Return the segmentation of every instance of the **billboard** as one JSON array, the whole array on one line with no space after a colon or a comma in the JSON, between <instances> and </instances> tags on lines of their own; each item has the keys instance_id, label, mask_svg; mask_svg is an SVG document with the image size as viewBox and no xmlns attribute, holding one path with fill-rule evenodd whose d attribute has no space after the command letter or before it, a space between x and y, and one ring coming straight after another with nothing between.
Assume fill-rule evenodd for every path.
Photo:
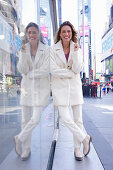
<instances>
[{"instance_id":1,"label":"billboard","mask_svg":"<svg viewBox=\"0 0 113 170\"><path fill-rule=\"evenodd\" d=\"M40 27L40 30L44 38L47 38L48 36L48 28L44 25Z\"/></svg>"},{"instance_id":2,"label":"billboard","mask_svg":"<svg viewBox=\"0 0 113 170\"><path fill-rule=\"evenodd\" d=\"M1 70L0 68L0 73L2 73L10 75L12 74L15 75L16 69L16 60L17 54L20 50L21 45L21 41L20 37L16 34L15 33L12 29L12 28L0 15L0 65L2 65Z\"/></svg>"},{"instance_id":3,"label":"billboard","mask_svg":"<svg viewBox=\"0 0 113 170\"><path fill-rule=\"evenodd\" d=\"M12 44L13 38L12 28L0 15L0 48L4 50L9 53L10 53L10 45ZM19 36L15 34L15 40L16 48L19 52L21 45L21 40Z\"/></svg>"},{"instance_id":4,"label":"billboard","mask_svg":"<svg viewBox=\"0 0 113 170\"><path fill-rule=\"evenodd\" d=\"M101 60L103 60L113 54L113 51L111 54L111 49L113 46L113 27L102 39L102 56Z\"/></svg>"},{"instance_id":5,"label":"billboard","mask_svg":"<svg viewBox=\"0 0 113 170\"><path fill-rule=\"evenodd\" d=\"M89 36L89 26L87 25L86 24L84 29L85 33L85 36ZM83 26L81 26L80 29L80 36L83 36Z\"/></svg>"}]
</instances>

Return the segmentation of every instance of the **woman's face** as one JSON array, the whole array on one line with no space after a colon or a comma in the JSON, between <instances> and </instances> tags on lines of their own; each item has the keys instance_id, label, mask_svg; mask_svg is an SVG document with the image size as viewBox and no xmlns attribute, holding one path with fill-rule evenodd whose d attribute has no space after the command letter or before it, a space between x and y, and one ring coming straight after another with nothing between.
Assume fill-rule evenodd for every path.
<instances>
[{"instance_id":1,"label":"woman's face","mask_svg":"<svg viewBox=\"0 0 113 170\"><path fill-rule=\"evenodd\" d=\"M32 45L37 43L38 41L39 35L38 37L38 32L37 28L32 26L33 27L29 27L27 31L27 37L30 44L32 44Z\"/></svg>"},{"instance_id":2,"label":"woman's face","mask_svg":"<svg viewBox=\"0 0 113 170\"><path fill-rule=\"evenodd\" d=\"M61 30L60 36L63 42L70 42L70 41L72 38L72 31L70 26L66 25L62 27Z\"/></svg>"}]
</instances>

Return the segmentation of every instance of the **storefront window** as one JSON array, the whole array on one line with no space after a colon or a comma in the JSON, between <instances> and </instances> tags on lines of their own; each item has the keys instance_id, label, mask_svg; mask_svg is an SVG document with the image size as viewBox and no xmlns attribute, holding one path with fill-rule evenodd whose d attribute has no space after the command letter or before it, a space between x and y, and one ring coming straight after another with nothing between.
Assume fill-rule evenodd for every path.
<instances>
[{"instance_id":1,"label":"storefront window","mask_svg":"<svg viewBox=\"0 0 113 170\"><path fill-rule=\"evenodd\" d=\"M109 59L106 59L106 74L110 74L113 73L113 57Z\"/></svg>"}]
</instances>

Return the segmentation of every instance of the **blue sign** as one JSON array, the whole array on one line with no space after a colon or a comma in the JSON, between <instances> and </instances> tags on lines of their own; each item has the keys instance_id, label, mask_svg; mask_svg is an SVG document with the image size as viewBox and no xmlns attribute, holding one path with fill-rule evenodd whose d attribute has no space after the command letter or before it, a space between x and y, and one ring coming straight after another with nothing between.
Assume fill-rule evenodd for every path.
<instances>
[{"instance_id":1,"label":"blue sign","mask_svg":"<svg viewBox=\"0 0 113 170\"><path fill-rule=\"evenodd\" d=\"M88 13L89 11L88 5L86 5L85 8L85 13ZM83 14L83 9L79 12L82 14Z\"/></svg>"},{"instance_id":2,"label":"blue sign","mask_svg":"<svg viewBox=\"0 0 113 170\"><path fill-rule=\"evenodd\" d=\"M7 26L9 25L4 21L2 21L4 20L0 21L0 35L4 35L4 39L1 41L5 41L3 42L9 45L11 45L13 40L12 31L10 27L11 26ZM21 40L19 36L15 34L15 38L16 48L19 52L20 51L21 45Z\"/></svg>"},{"instance_id":3,"label":"blue sign","mask_svg":"<svg viewBox=\"0 0 113 170\"><path fill-rule=\"evenodd\" d=\"M104 53L109 50L113 47L113 33L111 33L109 37L102 43L102 53Z\"/></svg>"}]
</instances>

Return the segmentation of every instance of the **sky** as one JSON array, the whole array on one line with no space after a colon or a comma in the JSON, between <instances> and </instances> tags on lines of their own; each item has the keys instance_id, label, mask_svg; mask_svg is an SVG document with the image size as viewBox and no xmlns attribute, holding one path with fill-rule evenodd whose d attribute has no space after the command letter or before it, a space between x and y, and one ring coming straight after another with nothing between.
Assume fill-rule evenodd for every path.
<instances>
[{"instance_id":1,"label":"sky","mask_svg":"<svg viewBox=\"0 0 113 170\"><path fill-rule=\"evenodd\" d=\"M78 29L78 24L77 9L77 0L62 0L62 20L63 22L68 20L74 25L75 29Z\"/></svg>"},{"instance_id":2,"label":"sky","mask_svg":"<svg viewBox=\"0 0 113 170\"><path fill-rule=\"evenodd\" d=\"M34 0L22 0L22 23L24 26L28 26L26 25L30 22L35 22L35 13L34 2L33 4Z\"/></svg>"},{"instance_id":3,"label":"sky","mask_svg":"<svg viewBox=\"0 0 113 170\"><path fill-rule=\"evenodd\" d=\"M96 70L97 72L101 72L101 65L102 49L102 45L101 47L102 42L101 39L104 34L105 30L105 23L108 19L107 14L106 1L108 0L93 0L92 5L92 48L93 48L94 48L93 44L94 46L94 42L95 44L95 48L96 64ZM93 49L92 50L92 53L94 53ZM94 41L93 41L95 38L95 43Z\"/></svg>"}]
</instances>

